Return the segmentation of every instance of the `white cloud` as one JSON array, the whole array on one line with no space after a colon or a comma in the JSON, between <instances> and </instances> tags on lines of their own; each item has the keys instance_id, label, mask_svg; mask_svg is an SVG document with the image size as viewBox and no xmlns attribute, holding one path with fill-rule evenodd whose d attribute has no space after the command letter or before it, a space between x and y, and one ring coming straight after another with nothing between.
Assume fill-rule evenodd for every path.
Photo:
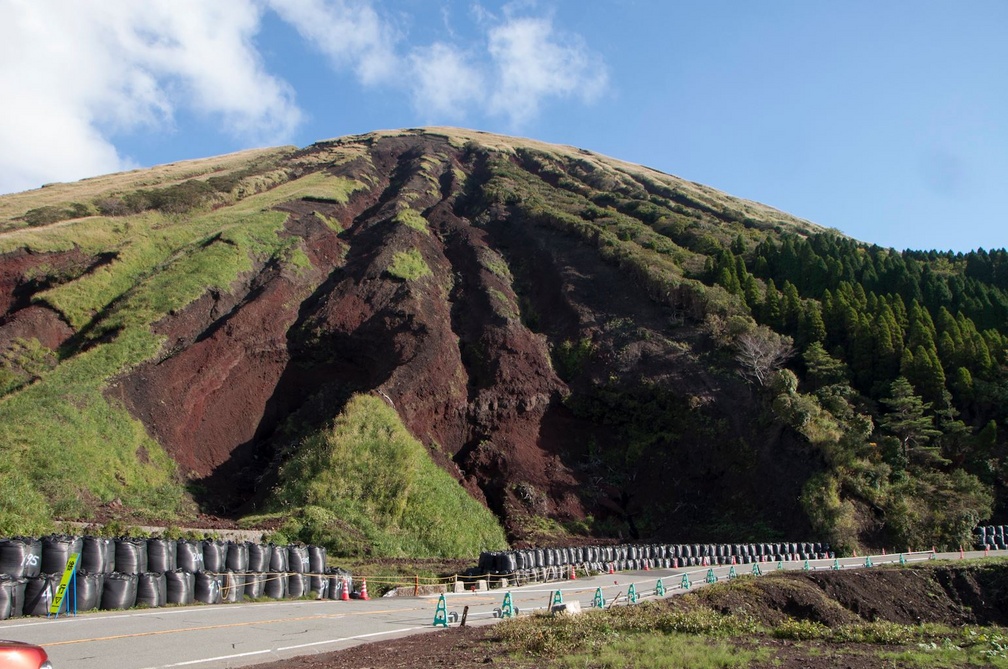
<instances>
[{"instance_id":1,"label":"white cloud","mask_svg":"<svg viewBox=\"0 0 1008 669\"><path fill-rule=\"evenodd\" d=\"M0 124L0 193L35 187L46 181L66 180L133 167L132 162L115 148L115 136L146 131L160 133L173 130L175 115L183 110L202 115L213 125L248 144L288 141L303 117L288 83L267 72L254 40L261 28L264 13L270 9L291 26L339 72L352 72L362 85L384 87L408 95L414 108L430 122L460 120L474 113L506 118L514 127L530 121L548 102L565 99L591 102L607 87L605 67L579 36L556 29L552 18L530 16L536 5L507 5L498 17L475 5L469 15L473 31L464 42L444 16L446 40L423 45L404 45L405 37L372 0L0 0L0 88L4 93L4 122Z\"/></svg>"},{"instance_id":2,"label":"white cloud","mask_svg":"<svg viewBox=\"0 0 1008 669\"><path fill-rule=\"evenodd\" d=\"M467 46L457 45L446 7L442 6L442 21L452 41L412 47L404 57L399 48L403 38L389 19L378 12L371 0L267 0L269 6L326 57L335 71L352 70L364 85L381 85L408 91L414 108L429 120L440 118L455 121L474 111L506 117L515 127L531 120L549 99L574 98L588 103L596 99L608 84L607 72L599 57L587 48L582 38L555 29L552 18L519 16L517 12L534 10L535 4L509 3L500 18L477 4L469 9L478 37Z\"/></svg>"},{"instance_id":3,"label":"white cloud","mask_svg":"<svg viewBox=\"0 0 1008 669\"><path fill-rule=\"evenodd\" d=\"M369 2L349 2L342 0L268 0L269 6L285 21L292 25L322 53L328 57L334 69L351 68L364 84L386 83L394 79L399 71L399 60L394 50L398 37L391 24L381 18Z\"/></svg>"},{"instance_id":4,"label":"white cloud","mask_svg":"<svg viewBox=\"0 0 1008 669\"><path fill-rule=\"evenodd\" d=\"M261 8L252 0L207 3L196 0L76 0L7 0L0 4L0 90L4 90L5 122L0 125L0 193L37 186L44 181L73 179L133 166L115 148L109 137L117 133L170 128L176 109L186 108L218 118L227 132L250 141L275 141L289 136L301 118L289 85L267 74L251 41L259 26Z\"/></svg>"},{"instance_id":5,"label":"white cloud","mask_svg":"<svg viewBox=\"0 0 1008 669\"><path fill-rule=\"evenodd\" d=\"M495 88L489 100L490 110L508 116L513 124L520 124L535 116L546 99L574 97L589 103L597 98L606 87L608 80L606 71L600 60L589 51L580 37L556 32L551 19L507 16L505 22L490 29L488 51L496 71Z\"/></svg>"},{"instance_id":6,"label":"white cloud","mask_svg":"<svg viewBox=\"0 0 1008 669\"><path fill-rule=\"evenodd\" d=\"M485 97L485 81L480 71L468 63L467 55L455 47L442 43L436 43L428 47L416 49L410 55L411 81L411 91L414 108L429 116L440 116L452 120L464 117L472 105Z\"/></svg>"}]
</instances>

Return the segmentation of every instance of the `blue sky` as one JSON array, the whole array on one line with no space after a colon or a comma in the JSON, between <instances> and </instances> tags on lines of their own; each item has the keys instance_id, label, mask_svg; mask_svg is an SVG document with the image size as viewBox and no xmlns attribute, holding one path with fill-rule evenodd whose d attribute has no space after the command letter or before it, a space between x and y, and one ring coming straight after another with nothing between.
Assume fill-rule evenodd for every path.
<instances>
[{"instance_id":1,"label":"blue sky","mask_svg":"<svg viewBox=\"0 0 1008 669\"><path fill-rule=\"evenodd\" d=\"M4 122L0 124L0 193L22 190L50 182L273 144L306 145L321 139L388 128L453 125L570 144L648 166L774 206L868 242L899 248L968 250L1005 247L1008 185L1008 4L1000 0L907 3L790 1L765 2L584 0L580 2L428 0L0 0L0 90L5 90Z\"/></svg>"}]
</instances>

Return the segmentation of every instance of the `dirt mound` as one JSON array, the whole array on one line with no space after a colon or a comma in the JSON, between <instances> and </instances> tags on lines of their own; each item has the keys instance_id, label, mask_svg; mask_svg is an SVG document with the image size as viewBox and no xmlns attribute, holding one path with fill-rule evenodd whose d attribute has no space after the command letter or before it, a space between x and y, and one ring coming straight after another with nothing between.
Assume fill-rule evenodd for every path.
<instances>
[{"instance_id":1,"label":"dirt mound","mask_svg":"<svg viewBox=\"0 0 1008 669\"><path fill-rule=\"evenodd\" d=\"M776 625L787 617L821 623L831 627L859 622L887 621L903 624L936 623L952 626L964 624L1000 625L1008 624L1008 567L1001 565L940 566L903 569L862 569L850 571L837 571L773 573L759 579L743 579L718 588L700 590L683 598L670 600L673 606L705 605L721 612L748 615L768 625Z\"/></svg>"}]
</instances>

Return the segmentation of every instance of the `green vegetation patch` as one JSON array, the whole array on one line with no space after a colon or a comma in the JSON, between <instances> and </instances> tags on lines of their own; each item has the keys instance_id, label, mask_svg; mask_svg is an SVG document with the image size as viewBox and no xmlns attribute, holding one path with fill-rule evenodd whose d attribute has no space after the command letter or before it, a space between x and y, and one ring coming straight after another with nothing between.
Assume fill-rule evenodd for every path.
<instances>
[{"instance_id":1,"label":"green vegetation patch","mask_svg":"<svg viewBox=\"0 0 1008 669\"><path fill-rule=\"evenodd\" d=\"M387 270L390 275L404 281L412 281L431 274L431 270L417 249L412 249L402 252L396 252L393 257L392 261Z\"/></svg>"},{"instance_id":2,"label":"green vegetation patch","mask_svg":"<svg viewBox=\"0 0 1008 669\"><path fill-rule=\"evenodd\" d=\"M406 208L401 210L394 216L393 221L429 235L429 229L426 220L421 213L411 208Z\"/></svg>"},{"instance_id":3,"label":"green vegetation patch","mask_svg":"<svg viewBox=\"0 0 1008 669\"><path fill-rule=\"evenodd\" d=\"M364 555L428 557L452 557L475 556L481 551L506 547L504 532L495 517L431 460L424 447L410 435L394 410L378 397L360 395L353 397L331 427L306 438L283 467L271 499L274 509L289 517L281 531L289 538L324 545L334 555L347 556Z\"/></svg>"},{"instance_id":4,"label":"green vegetation patch","mask_svg":"<svg viewBox=\"0 0 1008 669\"><path fill-rule=\"evenodd\" d=\"M90 254L114 251L115 259L89 273L35 296L61 312L80 334L77 341L60 351L55 364L24 346L6 365L6 394L0 400L0 535L35 534L48 530L53 518L91 519L98 505L117 501L139 517L168 517L186 511L187 497L173 461L124 407L104 396L108 381L118 374L157 355L162 341L150 331L152 324L195 300L211 288L227 291L242 272L253 270L253 260L275 257L289 263L297 261L296 240L278 237L287 215L279 212L236 213L228 209L193 217L169 216L155 212L115 219L92 217L49 228L28 229L9 234L4 242L37 250L65 250L75 245Z\"/></svg>"}]
</instances>

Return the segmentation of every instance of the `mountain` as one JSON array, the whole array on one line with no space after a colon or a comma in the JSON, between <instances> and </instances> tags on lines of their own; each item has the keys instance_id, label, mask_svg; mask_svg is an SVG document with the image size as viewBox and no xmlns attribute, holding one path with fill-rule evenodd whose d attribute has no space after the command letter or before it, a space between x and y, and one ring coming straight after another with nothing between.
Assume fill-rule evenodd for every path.
<instances>
[{"instance_id":1,"label":"mountain","mask_svg":"<svg viewBox=\"0 0 1008 669\"><path fill-rule=\"evenodd\" d=\"M200 513L228 517L347 554L465 555L504 544L569 540L573 537L737 541L810 536L848 546L963 543L976 523L1005 515L1007 478L1005 426L1008 394L1008 255L1004 250L964 254L900 251L869 246L785 213L665 174L578 149L457 129L435 128L384 132L178 163L0 197L0 534L40 532L58 520L184 520Z\"/></svg>"}]
</instances>

